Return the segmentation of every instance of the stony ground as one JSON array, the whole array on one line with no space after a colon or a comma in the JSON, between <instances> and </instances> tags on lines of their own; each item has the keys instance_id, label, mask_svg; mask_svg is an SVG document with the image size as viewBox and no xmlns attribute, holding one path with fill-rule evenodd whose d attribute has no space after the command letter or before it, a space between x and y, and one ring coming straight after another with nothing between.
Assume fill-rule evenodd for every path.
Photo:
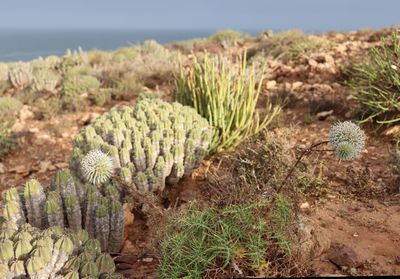
<instances>
[{"instance_id":1,"label":"stony ground","mask_svg":"<svg viewBox=\"0 0 400 279\"><path fill-rule=\"evenodd\" d=\"M325 185L322 191L298 201L302 218L310 225L304 232L305 245L309 245L313 255L313 261L306 260L315 275L349 274L354 275L365 275L400 274L400 197L397 178L390 166L390 154L395 148L388 131L376 130L371 126L364 126L368 136L366 148L360 158L350 163L339 162L328 153L322 153L315 156L316 168ZM287 104L275 127L290 127L293 135L290 140L292 146L307 145L326 138L330 125L339 120L352 119L354 103L350 96L349 89L340 84L340 69L351 59L362 59L369 48L377 44L379 36L373 32L357 32L352 33L330 33L322 36L336 44L326 52L299 56L284 62L278 59L268 58L267 78L264 84L263 96L287 96ZM88 124L109 108L92 107L87 111L76 113L67 113L45 121L35 120L31 107L24 107L13 129L19 136L20 148L8 155L0 164L0 190L23 183L29 178L36 177L45 184L56 170L67 166L71 149L71 141L81 127ZM119 269L131 278L154 278L157 265L157 253L152 250L153 240L145 217L137 213L128 228L129 235L121 256L117 258ZM186 190L182 192L178 188L174 194L174 199L185 201L201 197L198 187L205 187L204 176L201 171L195 173L194 178L183 181ZM223 51L222 47L210 45L208 49ZM250 42L247 46L252 46L255 42Z\"/></svg>"}]
</instances>

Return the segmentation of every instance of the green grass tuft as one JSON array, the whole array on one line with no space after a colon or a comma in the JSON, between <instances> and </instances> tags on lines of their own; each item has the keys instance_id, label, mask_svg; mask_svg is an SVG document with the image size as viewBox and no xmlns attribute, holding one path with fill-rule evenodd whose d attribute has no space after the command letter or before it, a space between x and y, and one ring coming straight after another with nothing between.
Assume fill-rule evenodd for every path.
<instances>
[{"instance_id":1,"label":"green grass tuft","mask_svg":"<svg viewBox=\"0 0 400 279\"><path fill-rule=\"evenodd\" d=\"M234 262L244 269L250 267L254 270L262 269L268 261L268 255L278 247L281 254L290 255L291 251L291 243L287 228L293 214L291 205L284 197L279 197L273 207L265 201L247 204L231 205L223 209L212 207L201 209L192 205L182 214L172 218L169 224L161 242L161 260L159 268L159 278L201 278L210 268L221 271L229 267Z\"/></svg>"},{"instance_id":2,"label":"green grass tuft","mask_svg":"<svg viewBox=\"0 0 400 279\"><path fill-rule=\"evenodd\" d=\"M383 38L380 46L374 47L371 51L371 60L363 64L354 65L345 71L347 78L345 83L355 90L354 96L361 104L363 108L362 122L366 122L372 120L380 124L394 124L400 122L400 31L392 33L390 40L385 42Z\"/></svg>"}]
</instances>

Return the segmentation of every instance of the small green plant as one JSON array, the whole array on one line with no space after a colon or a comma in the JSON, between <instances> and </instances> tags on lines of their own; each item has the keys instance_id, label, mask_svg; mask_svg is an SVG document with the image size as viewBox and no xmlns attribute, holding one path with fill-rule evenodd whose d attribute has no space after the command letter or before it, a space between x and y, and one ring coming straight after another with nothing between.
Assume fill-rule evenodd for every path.
<instances>
[{"instance_id":1,"label":"small green plant","mask_svg":"<svg viewBox=\"0 0 400 279\"><path fill-rule=\"evenodd\" d=\"M66 108L71 108L75 110L80 108L85 105L86 97L91 93L97 92L100 87L100 83L95 77L86 75L79 75L75 74L71 75L66 75L62 83L61 98Z\"/></svg>"},{"instance_id":2,"label":"small green plant","mask_svg":"<svg viewBox=\"0 0 400 279\"><path fill-rule=\"evenodd\" d=\"M228 47L234 45L239 41L244 39L247 36L241 32L235 30L225 29L227 30L222 30L218 31L209 37L208 40L214 43L218 43L223 45L224 47Z\"/></svg>"},{"instance_id":3,"label":"small green plant","mask_svg":"<svg viewBox=\"0 0 400 279\"><path fill-rule=\"evenodd\" d=\"M18 145L15 138L12 134L10 130L4 123L0 123L0 162L4 157L6 155L16 148Z\"/></svg>"},{"instance_id":4,"label":"small green plant","mask_svg":"<svg viewBox=\"0 0 400 279\"><path fill-rule=\"evenodd\" d=\"M202 209L192 205L182 214L170 219L161 241L161 258L158 275L162 278L202 278L212 268L214 272L223 270L234 262L245 271L249 266L254 270L261 270L265 263L274 261L271 251L276 251L275 245L281 250L281 255L289 256L291 252L291 241L288 232L288 227L293 214L290 203L282 197L278 198L274 206L265 201L247 204L231 205L221 209L214 206Z\"/></svg>"},{"instance_id":5,"label":"small green plant","mask_svg":"<svg viewBox=\"0 0 400 279\"><path fill-rule=\"evenodd\" d=\"M327 40L323 38L315 36L309 35L304 34L301 30L290 30L278 33L268 37L257 48L252 51L256 56L262 55L263 56L271 56L285 60L293 58L301 54L309 54L317 51L321 51L325 50L330 47L331 43Z\"/></svg>"},{"instance_id":6,"label":"small green plant","mask_svg":"<svg viewBox=\"0 0 400 279\"><path fill-rule=\"evenodd\" d=\"M182 64L176 80L176 87L175 98L180 103L194 107L198 113L207 119L211 125L218 129L211 144L210 152L212 153L227 149L233 148L249 137L256 134L268 126L281 110L279 106L273 105L267 100L263 118L257 110L257 103L260 93L263 80L255 81L254 69L249 73L246 68L246 54L244 54L238 63L237 67L227 64L220 56L217 60L211 59L206 55L202 64L194 57L191 67L187 73Z\"/></svg>"},{"instance_id":7,"label":"small green plant","mask_svg":"<svg viewBox=\"0 0 400 279\"><path fill-rule=\"evenodd\" d=\"M373 48L371 51L371 60L367 63L355 65L351 67L345 72L349 78L344 82L355 90L354 97L362 104L364 111L362 122L373 120L381 124L394 124L400 122L400 34L400 30L392 33L390 40L386 42L382 39L381 45Z\"/></svg>"},{"instance_id":8,"label":"small green plant","mask_svg":"<svg viewBox=\"0 0 400 279\"><path fill-rule=\"evenodd\" d=\"M16 118L18 112L19 112L23 105L18 99L11 97L0 97L0 122L5 123L9 124L7 125L12 125L14 122Z\"/></svg>"}]
</instances>

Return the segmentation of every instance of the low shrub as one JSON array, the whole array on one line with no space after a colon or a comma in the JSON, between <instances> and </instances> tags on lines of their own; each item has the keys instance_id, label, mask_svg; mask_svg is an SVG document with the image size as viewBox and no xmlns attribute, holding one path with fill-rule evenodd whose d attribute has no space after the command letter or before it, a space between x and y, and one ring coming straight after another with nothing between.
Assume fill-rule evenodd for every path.
<instances>
[{"instance_id":1,"label":"low shrub","mask_svg":"<svg viewBox=\"0 0 400 279\"><path fill-rule=\"evenodd\" d=\"M0 123L0 161L9 153L17 147L18 145L15 138L8 127L3 123Z\"/></svg>"},{"instance_id":2,"label":"low shrub","mask_svg":"<svg viewBox=\"0 0 400 279\"><path fill-rule=\"evenodd\" d=\"M249 59L250 58L255 55L270 56L281 59L285 60L293 58L301 54L309 54L317 51L321 51L325 50L330 47L331 43L327 40L323 38L315 36L305 34L299 30L289 30L287 31L278 33L268 37L258 46L254 49L248 51L253 55L249 55Z\"/></svg>"},{"instance_id":3,"label":"low shrub","mask_svg":"<svg viewBox=\"0 0 400 279\"><path fill-rule=\"evenodd\" d=\"M0 97L0 122L4 123L8 123L10 126L13 123L17 115L17 114L22 107L23 105L18 99L11 97Z\"/></svg>"},{"instance_id":4,"label":"low shrub","mask_svg":"<svg viewBox=\"0 0 400 279\"><path fill-rule=\"evenodd\" d=\"M100 83L95 77L86 75L68 75L63 79L62 87L61 96L64 107L75 110L78 110L85 106L86 106L86 97L88 97L90 93L97 92L100 87Z\"/></svg>"},{"instance_id":5,"label":"low shrub","mask_svg":"<svg viewBox=\"0 0 400 279\"><path fill-rule=\"evenodd\" d=\"M210 42L222 44L225 47L227 47L235 45L238 41L243 40L246 36L245 34L239 31L228 29L224 30L220 30L215 33L208 38Z\"/></svg>"}]
</instances>

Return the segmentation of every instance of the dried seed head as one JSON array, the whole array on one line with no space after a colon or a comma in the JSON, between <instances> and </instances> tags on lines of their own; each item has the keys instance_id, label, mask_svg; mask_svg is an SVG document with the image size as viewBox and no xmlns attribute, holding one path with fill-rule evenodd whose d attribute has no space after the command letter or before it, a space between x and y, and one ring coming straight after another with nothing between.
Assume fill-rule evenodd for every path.
<instances>
[{"instance_id":1,"label":"dried seed head","mask_svg":"<svg viewBox=\"0 0 400 279\"><path fill-rule=\"evenodd\" d=\"M99 150L91 150L83 159L81 165L82 172L86 180L90 183L95 185L103 183L107 181L111 176L114 170L112 160L110 156L106 154Z\"/></svg>"}]
</instances>

